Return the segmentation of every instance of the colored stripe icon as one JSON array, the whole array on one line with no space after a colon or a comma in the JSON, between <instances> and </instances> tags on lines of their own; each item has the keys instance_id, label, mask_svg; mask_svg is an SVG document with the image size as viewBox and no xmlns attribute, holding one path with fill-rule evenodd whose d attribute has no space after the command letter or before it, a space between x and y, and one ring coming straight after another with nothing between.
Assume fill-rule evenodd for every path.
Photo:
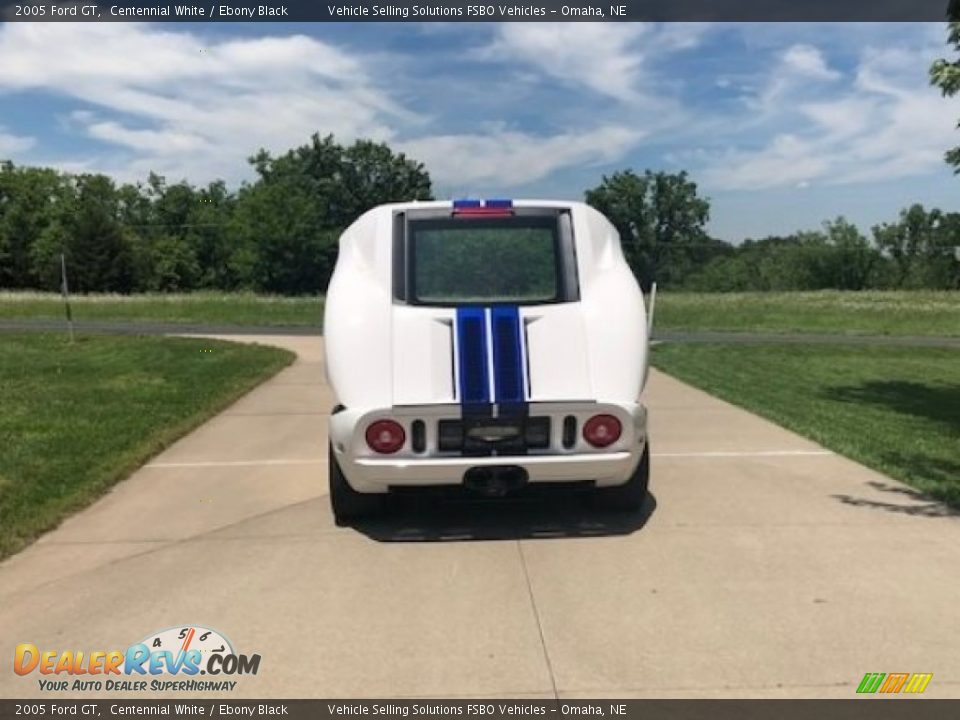
<instances>
[{"instance_id":1,"label":"colored stripe icon","mask_svg":"<svg viewBox=\"0 0 960 720\"><path fill-rule=\"evenodd\" d=\"M933 674L931 673L914 673L908 681L904 690L905 693L923 693L932 678Z\"/></svg>"},{"instance_id":2,"label":"colored stripe icon","mask_svg":"<svg viewBox=\"0 0 960 720\"><path fill-rule=\"evenodd\" d=\"M872 694L876 693L889 694L905 693L918 694L923 693L933 676L933 673L866 673L857 689L857 694Z\"/></svg>"}]
</instances>

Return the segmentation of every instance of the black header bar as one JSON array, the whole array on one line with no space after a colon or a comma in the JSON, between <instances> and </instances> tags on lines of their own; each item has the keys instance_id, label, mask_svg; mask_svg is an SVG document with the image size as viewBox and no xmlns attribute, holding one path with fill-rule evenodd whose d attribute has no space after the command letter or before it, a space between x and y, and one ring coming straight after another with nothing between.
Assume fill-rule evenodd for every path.
<instances>
[{"instance_id":1,"label":"black header bar","mask_svg":"<svg viewBox=\"0 0 960 720\"><path fill-rule=\"evenodd\" d=\"M0 1L0 20L11 22L77 21L100 22L118 21L183 22L518 22L538 21L583 22L691 21L764 22L945 21L948 0L587 0L479 3L421 0L386 0L382 2L329 0L157 0L82 0L78 2L52 2L48 0Z\"/></svg>"}]
</instances>

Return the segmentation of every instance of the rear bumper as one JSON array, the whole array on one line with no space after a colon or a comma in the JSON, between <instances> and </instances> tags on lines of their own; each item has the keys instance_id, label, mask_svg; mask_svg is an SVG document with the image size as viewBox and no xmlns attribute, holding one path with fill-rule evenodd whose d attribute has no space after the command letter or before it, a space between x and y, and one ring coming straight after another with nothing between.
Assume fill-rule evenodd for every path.
<instances>
[{"instance_id":1,"label":"rear bumper","mask_svg":"<svg viewBox=\"0 0 960 720\"><path fill-rule=\"evenodd\" d=\"M330 416L331 448L349 484L358 492L383 493L391 488L460 485L467 470L478 467L512 465L526 469L529 483L554 483L592 481L600 488L624 484L635 470L646 443L646 408L641 404L542 404L530 407L531 414L547 414L558 418L572 413L582 419L601 412L608 412L620 417L623 428L620 440L608 449L598 451L579 439L575 446L567 450L559 449L559 441L550 450L524 455L503 455L476 457L444 455L429 451L418 455L406 448L394 455L379 455L367 449L363 436L366 426L375 419L390 417L406 426L414 420L426 418L428 428L436 418L449 417L450 408L393 408L388 411L366 411L345 410ZM558 434L561 423L553 422Z\"/></svg>"},{"instance_id":2,"label":"rear bumper","mask_svg":"<svg viewBox=\"0 0 960 720\"><path fill-rule=\"evenodd\" d=\"M551 456L498 456L475 458L438 458L404 461L364 458L355 461L352 476L348 475L351 486L360 491L381 492L393 487L408 487L459 484L467 471L472 468L509 465L522 467L528 472L528 482L576 482L593 479L598 486L621 484L633 473L639 456L622 451L606 454Z\"/></svg>"}]
</instances>

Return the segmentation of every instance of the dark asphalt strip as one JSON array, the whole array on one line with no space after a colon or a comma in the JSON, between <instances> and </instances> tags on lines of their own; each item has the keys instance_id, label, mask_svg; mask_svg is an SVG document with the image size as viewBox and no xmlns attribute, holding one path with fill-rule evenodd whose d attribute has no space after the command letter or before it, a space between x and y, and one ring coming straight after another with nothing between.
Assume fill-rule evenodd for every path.
<instances>
[{"instance_id":1,"label":"dark asphalt strip","mask_svg":"<svg viewBox=\"0 0 960 720\"><path fill-rule=\"evenodd\" d=\"M937 347L960 348L960 337L916 336L890 336L838 334L778 333L655 330L653 340L657 342L684 343L777 344L802 344ZM255 326L146 322L102 322L84 321L74 323L76 332L134 334L276 335L318 336L322 334L320 326ZM0 331L24 331L67 332L64 320L35 319L25 320L0 319Z\"/></svg>"},{"instance_id":2,"label":"dark asphalt strip","mask_svg":"<svg viewBox=\"0 0 960 720\"><path fill-rule=\"evenodd\" d=\"M939 347L960 348L960 337L864 335L844 334L776 333L697 331L655 331L653 339L660 342L682 343L753 344L806 344L845 345Z\"/></svg>"},{"instance_id":3,"label":"dark asphalt strip","mask_svg":"<svg viewBox=\"0 0 960 720\"><path fill-rule=\"evenodd\" d=\"M116 322L74 321L74 331L103 334L133 334L156 335L170 334L241 335L321 335L320 326L255 326L146 322ZM66 332L67 328L65 321L40 319L18 320L0 319L0 331L25 331Z\"/></svg>"}]
</instances>

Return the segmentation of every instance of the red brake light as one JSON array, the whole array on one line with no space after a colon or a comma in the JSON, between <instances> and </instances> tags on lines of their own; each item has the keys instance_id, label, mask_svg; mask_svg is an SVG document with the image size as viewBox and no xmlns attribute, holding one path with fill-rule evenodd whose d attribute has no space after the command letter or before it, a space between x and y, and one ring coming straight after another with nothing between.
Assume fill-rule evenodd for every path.
<instances>
[{"instance_id":1,"label":"red brake light","mask_svg":"<svg viewBox=\"0 0 960 720\"><path fill-rule=\"evenodd\" d=\"M602 448L610 445L617 441L620 437L622 428L620 422L616 417L606 414L601 414L591 418L584 424L583 431L583 436L586 441L595 447Z\"/></svg>"},{"instance_id":2,"label":"red brake light","mask_svg":"<svg viewBox=\"0 0 960 720\"><path fill-rule=\"evenodd\" d=\"M478 208L470 208L456 209L452 212L454 216L473 217L509 217L513 215L513 210L497 208L480 207Z\"/></svg>"},{"instance_id":3,"label":"red brake light","mask_svg":"<svg viewBox=\"0 0 960 720\"><path fill-rule=\"evenodd\" d=\"M403 446L406 438L404 428L398 423L391 420L378 420L368 427L365 435L368 446L377 453L388 454L396 452Z\"/></svg>"}]
</instances>

